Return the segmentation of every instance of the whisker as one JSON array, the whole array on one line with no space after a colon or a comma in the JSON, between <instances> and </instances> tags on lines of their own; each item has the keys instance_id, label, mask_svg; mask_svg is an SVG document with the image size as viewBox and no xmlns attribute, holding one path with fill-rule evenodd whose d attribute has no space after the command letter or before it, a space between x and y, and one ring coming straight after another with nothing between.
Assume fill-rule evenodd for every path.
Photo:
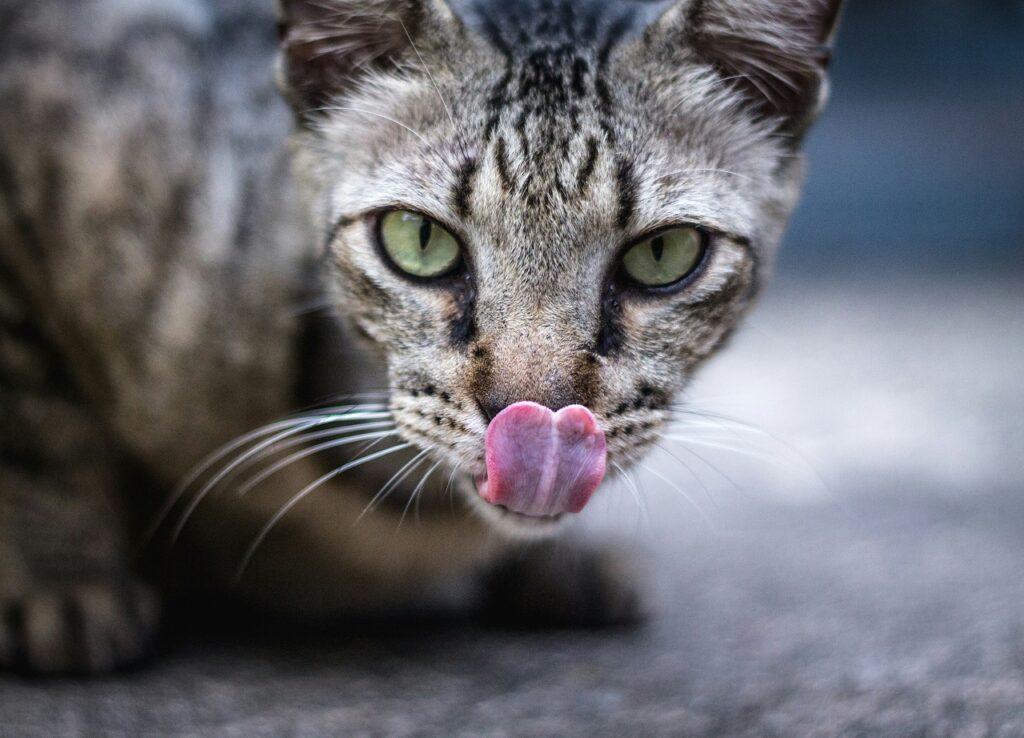
<instances>
[{"instance_id":1,"label":"whisker","mask_svg":"<svg viewBox=\"0 0 1024 738\"><path fill-rule=\"evenodd\" d=\"M781 449L788 453L793 464L787 466L777 455L766 456L747 451L746 455L752 458L766 461L774 464L779 468L791 470L800 466L814 478L816 482L827 492L830 488L813 462L797 447L765 429L732 417L706 411L700 411L673 405L672 409L690 417L682 418L683 423L675 425L681 432L689 429L704 430L718 430L728 435L729 440L740 440L728 433L737 432L771 441ZM713 444L718 438L712 438L708 440L683 438L672 439L692 442L711 448L716 448ZM723 445L719 448L744 454L743 449Z\"/></svg>"},{"instance_id":2,"label":"whisker","mask_svg":"<svg viewBox=\"0 0 1024 738\"><path fill-rule=\"evenodd\" d=\"M747 496L742 487L729 475L724 472L716 465L710 462L705 456L690 448L684 445L678 445L678 449L684 451L698 461L705 467L711 470L733 488L740 495Z\"/></svg>"},{"instance_id":3,"label":"whisker","mask_svg":"<svg viewBox=\"0 0 1024 738\"><path fill-rule=\"evenodd\" d=\"M418 59L423 70L426 74L449 120L458 141L464 157L468 160L469 158L468 153L465 148L464 138L461 134L451 110L430 70L430 66L425 63L423 58L404 22L400 18L399 20L404 33L411 47L414 51Z\"/></svg>"},{"instance_id":4,"label":"whisker","mask_svg":"<svg viewBox=\"0 0 1024 738\"><path fill-rule=\"evenodd\" d=\"M401 484L408 475L414 471L427 456L428 452L424 450L420 452L416 455L396 472L374 496L360 514L353 524L353 527L359 523L365 516L368 513L375 509L379 503Z\"/></svg>"},{"instance_id":5,"label":"whisker","mask_svg":"<svg viewBox=\"0 0 1024 738\"><path fill-rule=\"evenodd\" d=\"M204 498L223 481L236 470L242 467L263 451L286 439L321 425L345 421L366 419L369 414L352 412L326 414L302 416L296 419L301 424L297 426L293 425L287 429L257 444L238 457L210 479L188 504L171 536L170 545L175 544L188 521ZM375 413L374 418L383 416Z\"/></svg>"},{"instance_id":6,"label":"whisker","mask_svg":"<svg viewBox=\"0 0 1024 738\"><path fill-rule=\"evenodd\" d=\"M329 427L322 430L304 432L294 437L285 440L263 451L252 459L253 463L261 459L286 450L324 438L334 438L359 432L396 427L393 421L382 420L380 421L342 426Z\"/></svg>"},{"instance_id":7,"label":"whisker","mask_svg":"<svg viewBox=\"0 0 1024 738\"><path fill-rule=\"evenodd\" d=\"M778 457L765 452L759 452L755 449L707 439L696 436L685 436L665 435L664 438L677 442L686 443L713 449L733 452L753 459L784 466Z\"/></svg>"},{"instance_id":8,"label":"whisker","mask_svg":"<svg viewBox=\"0 0 1024 738\"><path fill-rule=\"evenodd\" d=\"M678 175L694 173L717 173L729 175L755 183L761 182L758 179L738 172L716 168L690 168L670 172L660 175L659 179L663 180Z\"/></svg>"},{"instance_id":9,"label":"whisker","mask_svg":"<svg viewBox=\"0 0 1024 738\"><path fill-rule=\"evenodd\" d=\"M699 514L713 531L717 531L716 526L705 512L680 486L673 482L649 465L641 462L640 465L645 471L654 475L677 491Z\"/></svg>"},{"instance_id":10,"label":"whisker","mask_svg":"<svg viewBox=\"0 0 1024 738\"><path fill-rule=\"evenodd\" d=\"M362 411L348 410L343 406L312 409L303 415L309 418L322 418L327 422L337 422L341 421L350 422L376 420L390 418L392 414L385 409ZM361 405L353 407L365 407Z\"/></svg>"},{"instance_id":11,"label":"whisker","mask_svg":"<svg viewBox=\"0 0 1024 738\"><path fill-rule=\"evenodd\" d=\"M178 523L173 530L170 541L171 547L175 544L188 521L204 498L225 478L248 459L262 450L280 441L314 427L322 421L310 421L300 426L284 431L275 435L268 439L257 444L227 466L203 486L199 493L194 496L187 506Z\"/></svg>"},{"instance_id":12,"label":"whisker","mask_svg":"<svg viewBox=\"0 0 1024 738\"><path fill-rule=\"evenodd\" d=\"M334 302L327 300L313 300L295 305L289 317L295 318L316 313L322 311L326 311L334 307Z\"/></svg>"},{"instance_id":13,"label":"whisker","mask_svg":"<svg viewBox=\"0 0 1024 738\"><path fill-rule=\"evenodd\" d=\"M454 489L453 484L455 476L462 466L462 462L457 462L452 469L445 487L443 494L447 495L451 512L454 513Z\"/></svg>"},{"instance_id":14,"label":"whisker","mask_svg":"<svg viewBox=\"0 0 1024 738\"><path fill-rule=\"evenodd\" d=\"M390 395L386 392L365 392L365 393L334 395L326 395L319 399L313 404L303 409L303 414L310 413L323 413L354 412L358 410L362 412L389 412L387 400ZM365 401L353 404L355 400Z\"/></svg>"},{"instance_id":15,"label":"whisker","mask_svg":"<svg viewBox=\"0 0 1024 738\"><path fill-rule=\"evenodd\" d=\"M714 425L724 429L735 429L772 438L780 443L786 443L770 432L763 428L746 421L730 416L706 410L697 409L691 405L678 405L674 404L669 406L669 410L679 414L684 417L677 416L675 420L690 423L697 423L702 419L709 425Z\"/></svg>"},{"instance_id":16,"label":"whisker","mask_svg":"<svg viewBox=\"0 0 1024 738\"><path fill-rule=\"evenodd\" d=\"M148 547L170 513L191 486L219 461L246 444L260 437L274 433L286 428L292 428L308 421L297 419L290 419L275 422L256 429L235 439L204 458L173 490L155 516L143 537L142 548Z\"/></svg>"},{"instance_id":17,"label":"whisker","mask_svg":"<svg viewBox=\"0 0 1024 738\"><path fill-rule=\"evenodd\" d=\"M314 491L335 477L353 468L373 461L393 453L409 448L413 444L403 443L382 450L368 456L350 462L322 476L308 485L290 499L270 520L261 530L246 552L235 574L235 582L239 581L256 551L269 533L280 521L289 512L306 497Z\"/></svg>"},{"instance_id":18,"label":"whisker","mask_svg":"<svg viewBox=\"0 0 1024 738\"><path fill-rule=\"evenodd\" d=\"M363 441L373 440L377 441L397 434L397 429L392 429L385 431L379 431L338 438L318 444L289 455L261 471L241 485L236 491L237 497L243 497L267 479L293 463L324 451L342 447Z\"/></svg>"},{"instance_id":19,"label":"whisker","mask_svg":"<svg viewBox=\"0 0 1024 738\"><path fill-rule=\"evenodd\" d=\"M649 530L652 528L649 512L644 501L638 485L634 477L631 476L628 471L616 462L612 462L612 466L616 469L621 476L633 498L636 504L642 520Z\"/></svg>"},{"instance_id":20,"label":"whisker","mask_svg":"<svg viewBox=\"0 0 1024 738\"><path fill-rule=\"evenodd\" d=\"M432 147L431 142L419 132L398 120L374 111L348 106L327 106L315 109L311 112L350 112L367 115L379 118L392 123L400 127L413 135L428 147Z\"/></svg>"},{"instance_id":21,"label":"whisker","mask_svg":"<svg viewBox=\"0 0 1024 738\"><path fill-rule=\"evenodd\" d=\"M666 453L674 460L684 467L693 479L699 484L710 503L718 507L717 501L704 481L701 476L697 474L691 466L681 459L666 446L656 442L655 445ZM682 450L693 453L690 449L684 447Z\"/></svg>"},{"instance_id":22,"label":"whisker","mask_svg":"<svg viewBox=\"0 0 1024 738\"><path fill-rule=\"evenodd\" d=\"M417 500L431 474L443 463L443 460L439 460L428 470L414 489L406 504L396 530L396 534L400 529L406 516L413 500ZM417 522L418 520L418 507L417 509Z\"/></svg>"}]
</instances>

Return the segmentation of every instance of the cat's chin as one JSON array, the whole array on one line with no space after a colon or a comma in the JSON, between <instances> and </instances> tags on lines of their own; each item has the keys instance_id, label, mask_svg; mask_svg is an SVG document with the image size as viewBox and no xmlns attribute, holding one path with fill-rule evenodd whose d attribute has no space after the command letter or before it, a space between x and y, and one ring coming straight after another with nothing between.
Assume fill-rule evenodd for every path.
<instances>
[{"instance_id":1,"label":"cat's chin","mask_svg":"<svg viewBox=\"0 0 1024 738\"><path fill-rule=\"evenodd\" d=\"M471 509L497 531L511 538L523 540L536 540L552 536L565 526L567 515L561 514L550 516L534 516L517 513L499 505L492 504L481 497L477 490L478 482L467 478L468 483L464 485Z\"/></svg>"}]
</instances>

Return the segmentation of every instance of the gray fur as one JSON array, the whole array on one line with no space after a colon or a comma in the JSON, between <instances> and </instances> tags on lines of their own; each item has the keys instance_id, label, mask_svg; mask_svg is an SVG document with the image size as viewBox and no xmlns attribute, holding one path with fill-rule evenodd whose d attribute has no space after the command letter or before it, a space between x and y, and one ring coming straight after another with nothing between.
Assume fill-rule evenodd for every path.
<instances>
[{"instance_id":1,"label":"gray fur","mask_svg":"<svg viewBox=\"0 0 1024 738\"><path fill-rule=\"evenodd\" d=\"M709 0L639 5L527 0L513 7L423 0L286 0L281 6L280 97L272 75L274 14L237 0L7 2L0 6L5 37L0 62L0 389L0 662L45 672L105 668L136 659L158 619L148 614L123 626L125 609L151 613L156 599L131 573L129 511L149 517L204 455L242 433L295 411L303 397L383 389L399 434L377 448L410 441L451 479L475 517L437 505L416 525L401 525L416 484L398 485L399 506L366 506L401 463L338 476L283 516L234 584L236 566L281 508L338 460L314 455L296 461L240 499L214 467L185 493L204 492L185 521L186 493L166 518L180 535L169 568L190 585L225 589L268 607L314 614L376 610L475 576L509 545L505 536L539 532L477 500L470 480L482 471L483 436L490 413L525 398L556 407L582 401L595 412L608 437L610 461L628 467L659 437L675 394L732 332L768 272L801 179L798 139L824 97L822 54L835 18L835 2ZM471 272L444 287L414 285L383 264L373 242L373 213L396 205L429 213L462 239ZM655 297L622 292L611 277L622 246L660 226L698 224L713 234L708 264L687 289ZM113 651L93 647L98 636L30 638L24 618L55 598L80 633L120 633L126 645ZM308 301L332 307L325 340L302 325Z\"/></svg>"}]
</instances>

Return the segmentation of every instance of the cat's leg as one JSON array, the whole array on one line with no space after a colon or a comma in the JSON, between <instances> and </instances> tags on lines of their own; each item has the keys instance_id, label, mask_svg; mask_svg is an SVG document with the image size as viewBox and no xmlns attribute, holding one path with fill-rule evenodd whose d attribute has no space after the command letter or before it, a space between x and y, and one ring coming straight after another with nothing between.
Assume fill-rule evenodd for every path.
<instances>
[{"instance_id":1,"label":"cat's leg","mask_svg":"<svg viewBox=\"0 0 1024 738\"><path fill-rule=\"evenodd\" d=\"M535 544L513 552L486 575L485 582L485 613L490 619L503 624L533 627L606 627L638 624L648 617L650 606L649 585L642 573L646 568L635 551L555 540Z\"/></svg>"},{"instance_id":2,"label":"cat's leg","mask_svg":"<svg viewBox=\"0 0 1024 738\"><path fill-rule=\"evenodd\" d=\"M74 395L74 390L41 339L7 299L7 310L0 310L0 667L42 674L90 673L106 671L138 661L150 649L159 620L158 596L131 573L125 554L126 545L121 526L125 513L119 503L123 467L99 422Z\"/></svg>"},{"instance_id":3,"label":"cat's leg","mask_svg":"<svg viewBox=\"0 0 1024 738\"><path fill-rule=\"evenodd\" d=\"M153 643L159 620L158 599L154 591L133 576L126 564L118 524L120 515L108 493L110 480L98 461L59 471L6 460L0 468L0 503L3 519L0 535L0 667L43 674L95 673L133 664L145 656ZM55 463L49 453L44 465Z\"/></svg>"}]
</instances>

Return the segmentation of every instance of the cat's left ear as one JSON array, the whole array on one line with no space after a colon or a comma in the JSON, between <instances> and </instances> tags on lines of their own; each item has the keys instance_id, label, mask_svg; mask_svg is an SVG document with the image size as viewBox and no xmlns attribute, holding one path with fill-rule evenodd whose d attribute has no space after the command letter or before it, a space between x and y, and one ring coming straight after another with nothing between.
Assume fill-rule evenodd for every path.
<instances>
[{"instance_id":1,"label":"cat's left ear","mask_svg":"<svg viewBox=\"0 0 1024 738\"><path fill-rule=\"evenodd\" d=\"M376 72L419 66L426 55L449 46L461 32L461 24L444 0L279 0L280 82L300 118L308 119L317 115L317 109L354 88L361 80Z\"/></svg>"},{"instance_id":2,"label":"cat's left ear","mask_svg":"<svg viewBox=\"0 0 1024 738\"><path fill-rule=\"evenodd\" d=\"M827 69L831 59L831 48L843 0L686 0L667 12L648 32L696 55L698 59L713 66L723 79L734 85L759 114L777 119L783 131L800 137L825 104L828 94Z\"/></svg>"}]
</instances>

